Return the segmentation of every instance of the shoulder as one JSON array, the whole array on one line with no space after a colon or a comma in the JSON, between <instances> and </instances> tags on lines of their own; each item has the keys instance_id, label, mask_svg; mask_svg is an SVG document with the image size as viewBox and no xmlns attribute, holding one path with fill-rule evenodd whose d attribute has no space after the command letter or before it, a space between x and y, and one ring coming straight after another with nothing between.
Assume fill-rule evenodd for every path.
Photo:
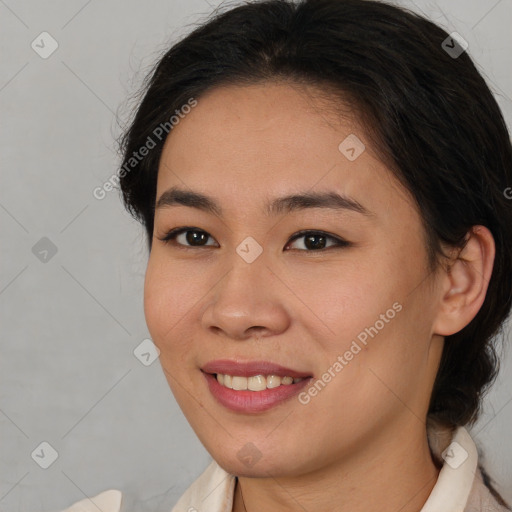
<instances>
[{"instance_id":1,"label":"shoulder","mask_svg":"<svg viewBox=\"0 0 512 512\"><path fill-rule=\"evenodd\" d=\"M114 489L106 490L90 498L86 498L75 503L61 512L98 512L99 509L103 512L121 512L122 496L121 491Z\"/></svg>"}]
</instances>

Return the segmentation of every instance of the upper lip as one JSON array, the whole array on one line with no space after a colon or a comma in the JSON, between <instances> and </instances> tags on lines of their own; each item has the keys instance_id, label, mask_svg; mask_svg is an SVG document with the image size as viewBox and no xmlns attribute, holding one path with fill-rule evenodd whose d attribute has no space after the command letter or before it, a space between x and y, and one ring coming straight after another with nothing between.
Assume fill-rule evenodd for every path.
<instances>
[{"instance_id":1,"label":"upper lip","mask_svg":"<svg viewBox=\"0 0 512 512\"><path fill-rule=\"evenodd\" d=\"M295 378L304 378L313 376L310 373L297 371L268 361L252 361L244 362L224 359L211 361L202 366L202 371L212 374L225 374L233 376L242 376L249 377L259 375L289 376Z\"/></svg>"}]
</instances>

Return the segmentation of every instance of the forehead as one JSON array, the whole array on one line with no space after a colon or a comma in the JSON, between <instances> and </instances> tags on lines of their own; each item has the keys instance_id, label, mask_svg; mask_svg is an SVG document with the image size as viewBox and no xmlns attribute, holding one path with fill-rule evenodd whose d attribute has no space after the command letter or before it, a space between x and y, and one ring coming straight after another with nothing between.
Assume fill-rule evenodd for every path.
<instances>
[{"instance_id":1,"label":"forehead","mask_svg":"<svg viewBox=\"0 0 512 512\"><path fill-rule=\"evenodd\" d=\"M194 130L195 139L206 138L217 143L236 141L244 148L266 140L274 146L280 143L291 150L295 149L297 153L309 141L318 145L318 136L325 137L330 134L336 139L346 131L362 134L363 130L359 125L356 112L351 109L349 105L343 105L341 99L316 86L284 82L263 82L249 85L227 85L215 87L202 95L198 100L198 104L172 131L166 141L166 146L175 146L183 141ZM192 145L194 141L189 139L188 143ZM209 144L208 150L215 150ZM330 141L326 140L326 147Z\"/></svg>"},{"instance_id":2,"label":"forehead","mask_svg":"<svg viewBox=\"0 0 512 512\"><path fill-rule=\"evenodd\" d=\"M233 204L237 196L246 207L258 197L277 196L292 192L316 189L333 190L346 195L355 195L379 203L385 208L392 202L391 195L401 195L408 201L407 194L375 155L356 117L346 107L340 116L340 100L315 87L284 83L266 82L261 84L222 86L209 91L197 99L198 103L172 130L167 138L160 162L157 190L157 199L165 190L174 185L186 186L214 195L229 204ZM347 140L356 143L357 158L349 159L341 149Z\"/></svg>"}]
</instances>

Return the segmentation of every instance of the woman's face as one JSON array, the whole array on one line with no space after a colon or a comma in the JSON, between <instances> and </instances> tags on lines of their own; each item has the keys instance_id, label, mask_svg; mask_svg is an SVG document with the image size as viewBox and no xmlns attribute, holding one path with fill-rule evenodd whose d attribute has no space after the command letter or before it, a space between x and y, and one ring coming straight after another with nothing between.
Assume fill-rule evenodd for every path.
<instances>
[{"instance_id":1,"label":"woman's face","mask_svg":"<svg viewBox=\"0 0 512 512\"><path fill-rule=\"evenodd\" d=\"M207 196L217 206L214 213L201 202L167 198L156 208L154 237L145 280L145 315L152 339L160 350L160 361L173 394L198 437L216 461L230 473L246 476L295 476L321 468L389 440L390 432L422 430L444 339L434 333L439 291L436 275L429 272L420 216L410 196L372 152L365 134L355 120L335 118L315 95L315 89L268 82L260 85L221 87L207 93L173 129L165 144L158 175L156 202L171 188ZM280 208L266 208L284 195L331 195L331 201L299 199L277 203ZM217 382L211 373L231 374L235 389L247 384L260 391L231 389ZM291 385L285 379L246 379L259 373L295 376L309 377ZM166 243L161 240L172 228L189 228ZM335 202L334 193L348 200ZM281 373L271 363L286 368ZM228 360L227 366L211 363ZM297 237L299 230L312 232Z\"/></svg>"}]
</instances>

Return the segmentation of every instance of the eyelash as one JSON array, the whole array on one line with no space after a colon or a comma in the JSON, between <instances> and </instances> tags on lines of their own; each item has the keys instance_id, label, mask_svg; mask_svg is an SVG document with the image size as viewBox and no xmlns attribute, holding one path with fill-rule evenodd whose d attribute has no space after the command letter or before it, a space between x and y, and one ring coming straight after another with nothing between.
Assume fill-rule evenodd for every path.
<instances>
[{"instance_id":1,"label":"eyelash","mask_svg":"<svg viewBox=\"0 0 512 512\"><path fill-rule=\"evenodd\" d=\"M343 239L318 230L302 230L292 235L292 236L287 244L307 235L320 235L328 239L330 239L336 242L336 244L326 248L313 250L303 249L292 249L304 252L323 252L331 249L347 247L352 245L351 243ZM177 246L181 249L200 249L206 247L213 247L211 246L191 246L177 243L175 239L177 236L188 231L200 233L205 233L209 238L213 238L206 231L192 227L178 227L167 232L162 238L157 238L161 241L166 244L172 243L173 245Z\"/></svg>"}]
</instances>

